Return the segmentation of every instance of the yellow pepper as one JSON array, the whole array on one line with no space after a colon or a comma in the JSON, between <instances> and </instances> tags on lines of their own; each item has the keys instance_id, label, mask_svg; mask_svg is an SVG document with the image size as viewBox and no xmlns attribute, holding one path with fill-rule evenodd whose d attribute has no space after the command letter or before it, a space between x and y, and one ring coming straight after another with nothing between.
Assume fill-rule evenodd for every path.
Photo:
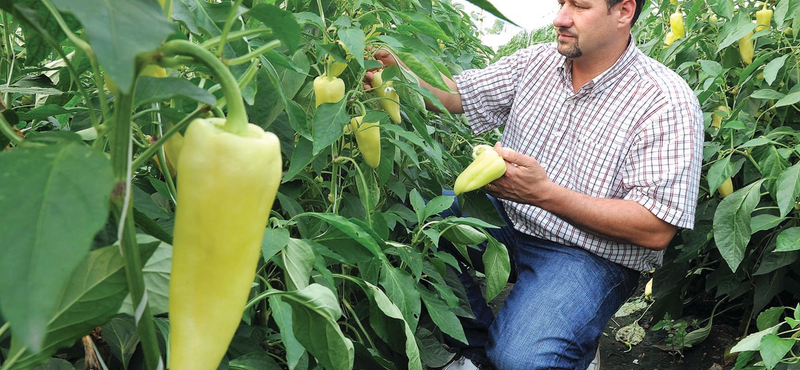
<instances>
[{"instance_id":1,"label":"yellow pepper","mask_svg":"<svg viewBox=\"0 0 800 370\"><path fill-rule=\"evenodd\" d=\"M762 9L756 12L756 20L758 25L756 28L756 32L763 30L769 29L771 25L771 21L773 14L773 10L767 8L767 2L765 1Z\"/></svg>"},{"instance_id":2,"label":"yellow pepper","mask_svg":"<svg viewBox=\"0 0 800 370\"><path fill-rule=\"evenodd\" d=\"M503 176L506 170L506 163L503 157L490 146L486 145L478 145L473 148L473 162L457 177L454 187L454 193L457 195L466 192L478 189Z\"/></svg>"},{"instance_id":3,"label":"yellow pepper","mask_svg":"<svg viewBox=\"0 0 800 370\"><path fill-rule=\"evenodd\" d=\"M189 56L205 65L220 82L228 107L228 118L195 119L186 131L178 163L178 199L174 229L172 267L169 288L170 348L169 369L174 370L215 370L223 358L240 322L256 272L264 231L282 175L282 163L279 140L275 135L249 123L237 81L221 61L205 49L188 41L173 40L161 47L165 56Z\"/></svg>"},{"instance_id":4,"label":"yellow pepper","mask_svg":"<svg viewBox=\"0 0 800 370\"><path fill-rule=\"evenodd\" d=\"M718 188L718 190L720 194L723 198L733 193L733 187L732 180L729 176L729 178L721 184Z\"/></svg>"},{"instance_id":5,"label":"yellow pepper","mask_svg":"<svg viewBox=\"0 0 800 370\"><path fill-rule=\"evenodd\" d=\"M375 168L379 167L381 156L381 142L379 122L363 122L364 115L350 119L350 130L354 133L358 147L365 161L370 167Z\"/></svg>"},{"instance_id":6,"label":"yellow pepper","mask_svg":"<svg viewBox=\"0 0 800 370\"><path fill-rule=\"evenodd\" d=\"M730 114L730 110L727 106L721 105L716 108L714 113L712 113L712 127L717 128L715 129L720 129L722 121L724 117L719 113L717 112L722 111L726 116Z\"/></svg>"},{"instance_id":7,"label":"yellow pepper","mask_svg":"<svg viewBox=\"0 0 800 370\"><path fill-rule=\"evenodd\" d=\"M746 66L752 63L753 59L754 51L754 42L751 38L754 32L750 32L739 40L739 50L742 60Z\"/></svg>"},{"instance_id":8,"label":"yellow pepper","mask_svg":"<svg viewBox=\"0 0 800 370\"><path fill-rule=\"evenodd\" d=\"M664 41L665 45L670 46L675 40L674 32L670 31L665 35L665 39Z\"/></svg>"},{"instance_id":9,"label":"yellow pepper","mask_svg":"<svg viewBox=\"0 0 800 370\"><path fill-rule=\"evenodd\" d=\"M685 26L684 19L683 15L680 10L679 6L674 13L670 17L670 25L672 33L674 38L673 41L685 37Z\"/></svg>"},{"instance_id":10,"label":"yellow pepper","mask_svg":"<svg viewBox=\"0 0 800 370\"><path fill-rule=\"evenodd\" d=\"M325 73L315 78L313 85L315 96L315 102L317 107L324 103L337 103L343 99L345 92L345 87L344 82L341 78L333 77L329 78Z\"/></svg>"},{"instance_id":11,"label":"yellow pepper","mask_svg":"<svg viewBox=\"0 0 800 370\"><path fill-rule=\"evenodd\" d=\"M395 123L401 123L401 118L399 101L399 97L393 86L393 81L383 81L382 75L382 71L375 71L371 83L372 87L375 88L376 95L380 98L379 101L385 112L389 114L391 121Z\"/></svg>"}]
</instances>

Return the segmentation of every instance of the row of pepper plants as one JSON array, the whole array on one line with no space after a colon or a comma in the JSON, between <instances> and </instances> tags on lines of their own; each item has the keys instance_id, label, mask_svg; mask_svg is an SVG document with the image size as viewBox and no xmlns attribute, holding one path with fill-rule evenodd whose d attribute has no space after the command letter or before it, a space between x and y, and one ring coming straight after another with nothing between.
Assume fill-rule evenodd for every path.
<instances>
[{"instance_id":1,"label":"row of pepper plants","mask_svg":"<svg viewBox=\"0 0 800 370\"><path fill-rule=\"evenodd\" d=\"M410 0L243 0L216 2L197 0L0 0L3 30L4 111L0 124L0 252L0 369L87 367L121 369L282 369L418 369L441 366L450 358L443 339L466 340L457 316L470 316L463 289L451 269L460 267L453 255L439 249L440 240L451 240L460 254L487 238L487 297L495 297L504 286L509 273L507 250L484 231L503 222L480 194L461 195L462 210L473 217L440 216L455 200L441 194L471 160L471 147L477 142L493 144L498 132L474 139L460 116L428 114L422 99L436 100L418 84L420 79L444 87L441 75L482 66L493 51L481 44L471 17L448 1ZM379 47L390 47L409 67L381 69L370 53ZM364 80L368 70L381 71L368 90ZM499 15L487 1L473 2Z\"/></svg>"},{"instance_id":2,"label":"row of pepper plants","mask_svg":"<svg viewBox=\"0 0 800 370\"><path fill-rule=\"evenodd\" d=\"M655 272L653 288L655 299L653 315L657 319L667 314L674 318L682 317L687 306L705 306L704 319L676 350L689 347L708 337L713 317L725 313L744 316L739 325L743 339L731 349L737 356L735 368L767 369L786 368L798 360L800 276L800 202L800 121L797 105L800 100L800 55L795 30L800 30L800 3L788 0L747 1L741 0L671 1L663 0L644 10L636 36L642 50L679 73L693 88L703 108L706 134L703 173L695 229L681 232L667 251L664 266Z\"/></svg>"}]
</instances>

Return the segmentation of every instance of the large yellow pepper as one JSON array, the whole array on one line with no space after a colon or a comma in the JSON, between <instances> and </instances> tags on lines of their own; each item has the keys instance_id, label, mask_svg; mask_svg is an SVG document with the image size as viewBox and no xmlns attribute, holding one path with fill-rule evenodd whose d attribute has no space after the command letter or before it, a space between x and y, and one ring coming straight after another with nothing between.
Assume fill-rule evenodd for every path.
<instances>
[{"instance_id":1,"label":"large yellow pepper","mask_svg":"<svg viewBox=\"0 0 800 370\"><path fill-rule=\"evenodd\" d=\"M771 25L771 21L773 14L773 10L767 8L767 2L765 1L762 9L756 12L756 19L757 23L756 32L763 30L769 29Z\"/></svg>"},{"instance_id":2,"label":"large yellow pepper","mask_svg":"<svg viewBox=\"0 0 800 370\"><path fill-rule=\"evenodd\" d=\"M456 195L478 189L503 176L506 170L506 164L505 159L490 146L486 145L478 145L473 148L473 162L457 177L454 187L454 192Z\"/></svg>"},{"instance_id":3,"label":"large yellow pepper","mask_svg":"<svg viewBox=\"0 0 800 370\"><path fill-rule=\"evenodd\" d=\"M399 101L399 97L393 86L393 81L383 81L382 75L382 71L375 71L371 83L372 87L375 88L376 95L380 98L379 102L385 112L389 114L391 121L395 123L401 123L401 118Z\"/></svg>"},{"instance_id":4,"label":"large yellow pepper","mask_svg":"<svg viewBox=\"0 0 800 370\"><path fill-rule=\"evenodd\" d=\"M723 198L733 193L733 187L732 180L729 176L719 187L718 190L720 194Z\"/></svg>"},{"instance_id":5,"label":"large yellow pepper","mask_svg":"<svg viewBox=\"0 0 800 370\"><path fill-rule=\"evenodd\" d=\"M350 130L354 133L358 147L365 161L370 167L375 168L379 167L381 156L381 142L379 122L363 122L364 115L350 119Z\"/></svg>"},{"instance_id":6,"label":"large yellow pepper","mask_svg":"<svg viewBox=\"0 0 800 370\"><path fill-rule=\"evenodd\" d=\"M282 164L279 140L276 136L248 122L243 101L236 80L230 72L213 54L188 41L176 40L167 43L161 48L165 56L189 56L204 63L220 82L228 107L228 118L197 119L190 124L186 132L178 163L178 199L174 229L172 267L169 288L170 348L169 369L174 370L215 370L223 358L240 322L256 271L265 227L281 180Z\"/></svg>"},{"instance_id":7,"label":"large yellow pepper","mask_svg":"<svg viewBox=\"0 0 800 370\"><path fill-rule=\"evenodd\" d=\"M315 104L317 108L324 103L337 103L343 99L345 92L345 85L343 80L337 77L328 77L325 73L315 78L313 84L315 95Z\"/></svg>"}]
</instances>

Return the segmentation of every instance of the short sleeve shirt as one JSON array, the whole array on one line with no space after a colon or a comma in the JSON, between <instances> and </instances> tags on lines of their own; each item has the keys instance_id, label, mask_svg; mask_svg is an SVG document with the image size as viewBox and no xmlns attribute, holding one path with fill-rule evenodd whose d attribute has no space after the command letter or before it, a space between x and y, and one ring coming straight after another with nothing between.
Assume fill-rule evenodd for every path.
<instances>
[{"instance_id":1,"label":"short sleeve shirt","mask_svg":"<svg viewBox=\"0 0 800 370\"><path fill-rule=\"evenodd\" d=\"M679 228L693 228L702 163L703 121L701 108L692 90L678 74L642 53L631 40L626 50L613 66L586 84L576 94L572 88L571 61L558 53L555 43L535 45L503 58L484 69L465 71L455 78L461 96L466 117L474 132L481 133L504 125L503 145L538 160L554 183L578 192L600 198L626 199L636 201L660 219ZM551 213L535 206L501 200L515 228L520 232L563 244L581 247L604 258L635 270L646 271L662 265L663 252L607 240L582 231Z\"/></svg>"}]
</instances>

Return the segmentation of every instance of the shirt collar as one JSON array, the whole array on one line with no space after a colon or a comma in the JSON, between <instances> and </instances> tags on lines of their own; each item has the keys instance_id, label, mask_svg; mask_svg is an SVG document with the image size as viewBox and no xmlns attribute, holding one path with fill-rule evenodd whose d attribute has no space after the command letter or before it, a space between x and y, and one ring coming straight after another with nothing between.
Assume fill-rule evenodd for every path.
<instances>
[{"instance_id":1,"label":"shirt collar","mask_svg":"<svg viewBox=\"0 0 800 370\"><path fill-rule=\"evenodd\" d=\"M591 91L596 93L603 90L607 87L613 85L616 80L626 71L636 58L638 50L635 45L633 36L630 34L627 48L614 64L608 69L587 83L582 88L583 91ZM572 60L561 55L563 62L559 68L561 77L564 84L572 88Z\"/></svg>"}]
</instances>

